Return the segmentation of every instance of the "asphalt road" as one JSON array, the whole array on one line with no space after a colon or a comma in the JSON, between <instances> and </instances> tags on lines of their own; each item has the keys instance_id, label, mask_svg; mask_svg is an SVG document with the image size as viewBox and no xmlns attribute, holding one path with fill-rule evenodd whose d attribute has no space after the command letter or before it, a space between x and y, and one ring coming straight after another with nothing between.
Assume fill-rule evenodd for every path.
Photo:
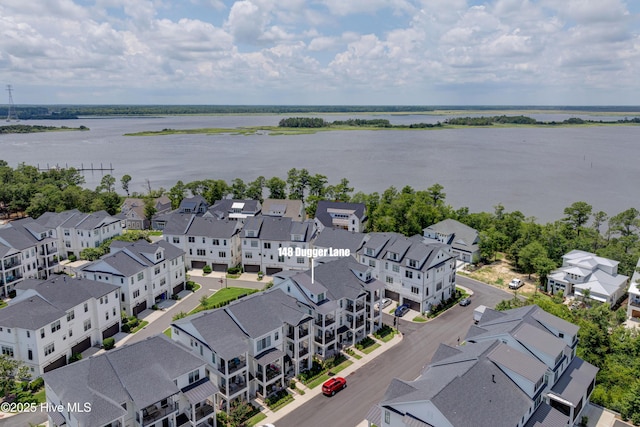
<instances>
[{"instance_id":1,"label":"asphalt road","mask_svg":"<svg viewBox=\"0 0 640 427\"><path fill-rule=\"evenodd\" d=\"M404 335L404 340L355 372L347 378L348 388L340 392L334 397L317 396L276 423L278 427L294 427L355 426L363 420L370 408L381 400L386 389L394 377L406 380L414 380L429 362L440 343L456 345L458 337L462 340L473 320L473 311L478 305L495 306L499 301L512 297L509 293L482 283L458 275L457 281L459 285L472 289L474 293L471 305L464 307L457 305L432 321L420 325L400 319L399 329ZM391 316L387 316L385 322L390 321Z\"/></svg>"}]
</instances>

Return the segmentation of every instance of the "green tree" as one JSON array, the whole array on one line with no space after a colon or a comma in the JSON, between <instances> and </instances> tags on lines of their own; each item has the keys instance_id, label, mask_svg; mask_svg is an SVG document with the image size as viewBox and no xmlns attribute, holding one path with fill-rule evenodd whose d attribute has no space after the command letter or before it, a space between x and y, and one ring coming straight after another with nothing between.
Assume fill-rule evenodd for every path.
<instances>
[{"instance_id":1,"label":"green tree","mask_svg":"<svg viewBox=\"0 0 640 427\"><path fill-rule=\"evenodd\" d=\"M312 175L314 176L309 176L308 180L309 194L318 197L323 197L325 192L325 188L328 182L327 176L319 174Z\"/></svg>"},{"instance_id":2,"label":"green tree","mask_svg":"<svg viewBox=\"0 0 640 427\"><path fill-rule=\"evenodd\" d=\"M534 241L525 246L521 249L519 253L518 266L524 273L528 274L529 278L531 277L531 274L535 272L536 268L536 259L541 259L548 258L546 250L539 241Z\"/></svg>"},{"instance_id":3,"label":"green tree","mask_svg":"<svg viewBox=\"0 0 640 427\"><path fill-rule=\"evenodd\" d=\"M183 182L184 181L179 180L169 191L168 196L171 202L172 209L177 209L179 206L182 200L186 197L187 193L187 189Z\"/></svg>"},{"instance_id":4,"label":"green tree","mask_svg":"<svg viewBox=\"0 0 640 427\"><path fill-rule=\"evenodd\" d=\"M121 177L121 186L122 188L126 193L128 197L130 194L129 187L130 181L131 183L132 178L130 175L126 174Z\"/></svg>"},{"instance_id":5,"label":"green tree","mask_svg":"<svg viewBox=\"0 0 640 427\"><path fill-rule=\"evenodd\" d=\"M27 381L31 378L31 374L29 372L29 368L20 361L9 357L9 356L2 354L0 357L0 391L2 392L2 396L5 396L14 390L17 385L17 381Z\"/></svg>"},{"instance_id":6,"label":"green tree","mask_svg":"<svg viewBox=\"0 0 640 427\"><path fill-rule=\"evenodd\" d=\"M563 219L566 223L570 225L579 237L580 232L580 228L584 226L589 219L592 213L592 206L585 202L579 201L580 202L575 202L570 206L564 209L565 218Z\"/></svg>"},{"instance_id":7,"label":"green tree","mask_svg":"<svg viewBox=\"0 0 640 427\"><path fill-rule=\"evenodd\" d=\"M152 198L145 198L144 201L144 210L145 218L149 221L151 221L154 215L156 214L157 210L155 206L155 200Z\"/></svg>"},{"instance_id":8,"label":"green tree","mask_svg":"<svg viewBox=\"0 0 640 427\"><path fill-rule=\"evenodd\" d=\"M635 208L630 208L610 218L609 222L609 226L613 232L617 232L622 236L629 236L636 233L640 225L640 218L639 220L640 212Z\"/></svg>"},{"instance_id":9,"label":"green tree","mask_svg":"<svg viewBox=\"0 0 640 427\"><path fill-rule=\"evenodd\" d=\"M114 187L116 180L112 175L108 174L107 174L102 177L101 181L100 188L105 190L108 192L112 192L114 189Z\"/></svg>"},{"instance_id":10,"label":"green tree","mask_svg":"<svg viewBox=\"0 0 640 427\"><path fill-rule=\"evenodd\" d=\"M446 193L443 192L444 188L443 186L437 183L427 189L428 192L434 205L443 204L446 197Z\"/></svg>"},{"instance_id":11,"label":"green tree","mask_svg":"<svg viewBox=\"0 0 640 427\"><path fill-rule=\"evenodd\" d=\"M265 186L266 186L270 193L268 198L281 199L286 199L286 189L287 183L283 180L277 177L273 177L265 182Z\"/></svg>"},{"instance_id":12,"label":"green tree","mask_svg":"<svg viewBox=\"0 0 640 427\"><path fill-rule=\"evenodd\" d=\"M350 195L354 190L354 188L349 186L349 182L347 178L342 178L339 183L333 187L334 192L333 196L336 201L349 202L350 200Z\"/></svg>"},{"instance_id":13,"label":"green tree","mask_svg":"<svg viewBox=\"0 0 640 427\"><path fill-rule=\"evenodd\" d=\"M247 186L242 179L238 178L236 178L232 181L230 191L231 189L232 197L235 199L244 199L246 195L247 190Z\"/></svg>"},{"instance_id":14,"label":"green tree","mask_svg":"<svg viewBox=\"0 0 640 427\"><path fill-rule=\"evenodd\" d=\"M255 200L263 201L263 189L265 185L266 179L262 176L258 176L255 180L248 183L245 195L248 199Z\"/></svg>"}]
</instances>

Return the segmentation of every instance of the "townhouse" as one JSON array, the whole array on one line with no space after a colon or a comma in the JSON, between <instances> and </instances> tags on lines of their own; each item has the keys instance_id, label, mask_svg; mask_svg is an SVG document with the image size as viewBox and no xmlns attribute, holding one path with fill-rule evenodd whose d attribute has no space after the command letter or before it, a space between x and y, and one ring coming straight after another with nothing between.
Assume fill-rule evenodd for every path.
<instances>
[{"instance_id":1,"label":"townhouse","mask_svg":"<svg viewBox=\"0 0 640 427\"><path fill-rule=\"evenodd\" d=\"M262 203L261 215L275 217L288 217L295 221L303 221L307 218L302 200L278 199L265 199Z\"/></svg>"},{"instance_id":2,"label":"townhouse","mask_svg":"<svg viewBox=\"0 0 640 427\"><path fill-rule=\"evenodd\" d=\"M452 253L461 261L467 263L476 263L480 256L479 247L479 235L478 231L453 219L446 219L423 229L423 236L452 246Z\"/></svg>"},{"instance_id":3,"label":"townhouse","mask_svg":"<svg viewBox=\"0 0 640 427\"><path fill-rule=\"evenodd\" d=\"M624 297L627 288L629 276L618 274L617 270L619 262L598 256L594 254L580 250L574 250L562 256L564 264L558 269L553 271L548 275L547 290L553 294L562 291L564 296L588 297L594 300L606 303L612 306Z\"/></svg>"},{"instance_id":4,"label":"townhouse","mask_svg":"<svg viewBox=\"0 0 640 427\"><path fill-rule=\"evenodd\" d=\"M314 320L313 329L313 354L322 359L335 355L344 346L353 345L382 326L382 312L373 307L381 300L385 285L373 276L373 269L359 263L352 257L331 258L327 257L319 259L313 269L302 272L284 271L274 276L274 288L282 290L310 308Z\"/></svg>"},{"instance_id":5,"label":"townhouse","mask_svg":"<svg viewBox=\"0 0 640 427\"><path fill-rule=\"evenodd\" d=\"M310 243L314 236L314 229L313 222L309 221L301 222L295 221L288 217L270 217L259 216L246 219L241 235L242 245L242 264L245 272L265 272L268 276L284 270L304 270L310 267L309 258L295 254L295 249L310 249Z\"/></svg>"},{"instance_id":6,"label":"townhouse","mask_svg":"<svg viewBox=\"0 0 640 427\"><path fill-rule=\"evenodd\" d=\"M95 345L100 345L104 339L112 336L120 330L120 316L119 288L114 285L60 275L45 280L27 279L16 286L17 295L8 306L0 311L0 344L3 354L21 361L27 366L34 377L67 364L68 358Z\"/></svg>"},{"instance_id":7,"label":"townhouse","mask_svg":"<svg viewBox=\"0 0 640 427\"><path fill-rule=\"evenodd\" d=\"M366 212L366 206L362 203L348 203L322 200L318 202L315 215L315 220L316 228L321 232L325 227L345 229L349 231L362 232L364 231L367 219Z\"/></svg>"},{"instance_id":8,"label":"townhouse","mask_svg":"<svg viewBox=\"0 0 640 427\"><path fill-rule=\"evenodd\" d=\"M223 199L214 202L212 206L208 208L204 214L205 218L207 216L223 219L228 219L242 222L248 218L258 215L261 211L261 205L259 201L254 200Z\"/></svg>"},{"instance_id":9,"label":"townhouse","mask_svg":"<svg viewBox=\"0 0 640 427\"><path fill-rule=\"evenodd\" d=\"M15 285L25 278L37 278L44 279L50 277L58 266L58 249L55 229L41 225L30 218L24 218L0 226L0 259L2 260L0 277L1 293L5 298L14 289Z\"/></svg>"},{"instance_id":10,"label":"townhouse","mask_svg":"<svg viewBox=\"0 0 640 427\"><path fill-rule=\"evenodd\" d=\"M240 233L243 224L239 221L210 217L198 216L194 214L172 214L166 224L163 233L164 239L185 252L185 263L188 268L202 268L206 265L211 266L214 271L225 271L240 264L242 258L241 254Z\"/></svg>"},{"instance_id":11,"label":"townhouse","mask_svg":"<svg viewBox=\"0 0 640 427\"><path fill-rule=\"evenodd\" d=\"M113 241L110 247L110 253L82 268L79 273L84 277L101 282L112 284L120 288L120 301L122 309L129 315L137 316L142 311L162 301L170 298L185 289L185 258L184 251L162 240L152 244L143 240L134 243L119 241Z\"/></svg>"},{"instance_id":12,"label":"townhouse","mask_svg":"<svg viewBox=\"0 0 640 427\"><path fill-rule=\"evenodd\" d=\"M104 241L123 234L122 223L120 219L114 216L109 215L106 211L101 211L90 213L82 213L75 209L58 213L46 212L35 221L42 226L56 230L57 242L61 258L67 258L72 255L79 258L82 251L87 248L95 248L100 246Z\"/></svg>"},{"instance_id":13,"label":"townhouse","mask_svg":"<svg viewBox=\"0 0 640 427\"><path fill-rule=\"evenodd\" d=\"M363 264L372 268L374 276L385 283L385 296L401 304L407 304L410 308L419 312L428 312L432 306L441 304L454 295L455 291L456 269L456 258L449 245L426 240L420 236L406 237L397 233L368 233L364 243L357 253L358 260Z\"/></svg>"},{"instance_id":14,"label":"townhouse","mask_svg":"<svg viewBox=\"0 0 640 427\"><path fill-rule=\"evenodd\" d=\"M149 229L151 225L151 221L147 217L145 210L145 200L141 198L126 198L121 206L119 217L123 219L124 223L123 227L130 230L142 230ZM171 210L171 200L166 196L162 196L153 200L153 205L156 215L164 214Z\"/></svg>"},{"instance_id":15,"label":"townhouse","mask_svg":"<svg viewBox=\"0 0 640 427\"><path fill-rule=\"evenodd\" d=\"M254 294L235 301L223 308L202 312L172 322L172 339L191 349L192 353L207 363L207 374L219 390L217 396L220 407L228 412L233 402L237 400L248 401L255 396L263 399L286 387L285 378L290 378L311 367L311 344L312 320L307 307L278 289L271 289L262 293Z\"/></svg>"},{"instance_id":16,"label":"townhouse","mask_svg":"<svg viewBox=\"0 0 640 427\"><path fill-rule=\"evenodd\" d=\"M44 375L46 400L49 407L48 420L50 426L90 427L99 426L110 427L133 426L151 427L172 426L187 426L196 427L215 426L215 396L218 390L208 377L206 363L175 342L161 334L136 343L117 348L96 356L84 359Z\"/></svg>"},{"instance_id":17,"label":"townhouse","mask_svg":"<svg viewBox=\"0 0 640 427\"><path fill-rule=\"evenodd\" d=\"M379 426L413 426L462 427L489 426L502 427L552 427L571 426L578 422L595 386L595 377L598 369L575 355L578 327L547 313L535 305L501 312L487 309L478 324L471 327L467 334L465 345L455 347L441 344L430 363L415 381L392 380L381 402L369 411L366 420Z\"/></svg>"}]
</instances>

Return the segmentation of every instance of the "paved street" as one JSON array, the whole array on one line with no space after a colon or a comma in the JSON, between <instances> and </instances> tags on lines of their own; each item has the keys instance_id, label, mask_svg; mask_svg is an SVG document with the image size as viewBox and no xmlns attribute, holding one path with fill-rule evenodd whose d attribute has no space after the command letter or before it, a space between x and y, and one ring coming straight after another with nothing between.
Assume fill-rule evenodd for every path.
<instances>
[{"instance_id":1,"label":"paved street","mask_svg":"<svg viewBox=\"0 0 640 427\"><path fill-rule=\"evenodd\" d=\"M458 336L462 339L468 328L472 324L473 310L479 305L495 306L499 301L512 297L509 293L458 275L458 284L474 291L471 305L466 307L456 306L434 320L423 324L418 324L401 320L399 328L405 335L404 340L367 364L347 378L349 387L332 398L319 395L277 422L277 427L355 426L363 420L370 407L380 401L392 378L396 377L406 380L414 380L422 369L430 360L440 342L456 346Z\"/></svg>"}]
</instances>

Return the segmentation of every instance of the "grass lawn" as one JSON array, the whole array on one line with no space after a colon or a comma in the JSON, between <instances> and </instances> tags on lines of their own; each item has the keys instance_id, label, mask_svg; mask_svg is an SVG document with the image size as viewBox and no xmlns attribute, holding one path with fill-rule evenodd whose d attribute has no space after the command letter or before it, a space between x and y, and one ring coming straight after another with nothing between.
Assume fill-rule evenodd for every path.
<instances>
[{"instance_id":1,"label":"grass lawn","mask_svg":"<svg viewBox=\"0 0 640 427\"><path fill-rule=\"evenodd\" d=\"M255 426L267 417L264 413L258 413L252 417L247 420L246 423L247 426Z\"/></svg>"},{"instance_id":2,"label":"grass lawn","mask_svg":"<svg viewBox=\"0 0 640 427\"><path fill-rule=\"evenodd\" d=\"M172 331L171 327L168 328L163 331L163 332L167 337L171 338L172 336Z\"/></svg>"},{"instance_id":3,"label":"grass lawn","mask_svg":"<svg viewBox=\"0 0 640 427\"><path fill-rule=\"evenodd\" d=\"M361 350L363 353L368 354L370 353L377 348L381 346L381 344L377 343L375 343Z\"/></svg>"},{"instance_id":4,"label":"grass lawn","mask_svg":"<svg viewBox=\"0 0 640 427\"><path fill-rule=\"evenodd\" d=\"M424 322L428 321L421 315L417 316L412 319L414 322Z\"/></svg>"},{"instance_id":5,"label":"grass lawn","mask_svg":"<svg viewBox=\"0 0 640 427\"><path fill-rule=\"evenodd\" d=\"M45 392L45 388L43 387L41 390L34 394L35 400L36 398L37 403L44 403L46 400Z\"/></svg>"},{"instance_id":6,"label":"grass lawn","mask_svg":"<svg viewBox=\"0 0 640 427\"><path fill-rule=\"evenodd\" d=\"M131 329L130 333L132 334L135 333L143 328L149 324L149 322L144 320L142 320L135 328Z\"/></svg>"},{"instance_id":7,"label":"grass lawn","mask_svg":"<svg viewBox=\"0 0 640 427\"><path fill-rule=\"evenodd\" d=\"M323 383L330 378L327 372L316 379L305 385L311 389ZM343 370L354 363L349 360L347 360L329 370L333 373L336 374Z\"/></svg>"},{"instance_id":8,"label":"grass lawn","mask_svg":"<svg viewBox=\"0 0 640 427\"><path fill-rule=\"evenodd\" d=\"M195 292L199 290L202 286L200 284L196 283L194 283L193 292Z\"/></svg>"},{"instance_id":9,"label":"grass lawn","mask_svg":"<svg viewBox=\"0 0 640 427\"><path fill-rule=\"evenodd\" d=\"M6 307L8 305L5 301L1 300L0 301L0 309Z\"/></svg>"},{"instance_id":10,"label":"grass lawn","mask_svg":"<svg viewBox=\"0 0 640 427\"><path fill-rule=\"evenodd\" d=\"M232 287L228 287L219 290L212 295L206 299L205 307L200 304L193 310L189 313L195 313L207 309L219 307L225 305L243 295L248 295L259 291L248 288Z\"/></svg>"}]
</instances>

